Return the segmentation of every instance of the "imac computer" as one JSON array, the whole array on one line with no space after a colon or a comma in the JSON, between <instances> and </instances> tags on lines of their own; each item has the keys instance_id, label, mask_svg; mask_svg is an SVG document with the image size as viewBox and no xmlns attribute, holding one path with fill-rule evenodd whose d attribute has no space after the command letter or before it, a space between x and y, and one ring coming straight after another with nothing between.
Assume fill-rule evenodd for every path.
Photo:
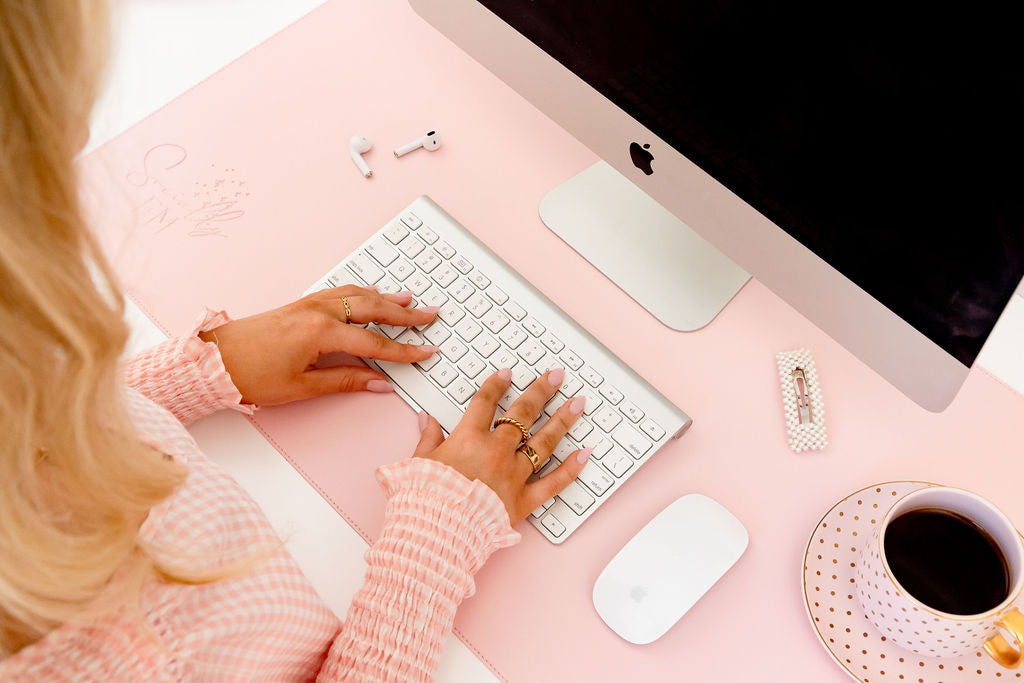
<instances>
[{"instance_id":1,"label":"imac computer","mask_svg":"<svg viewBox=\"0 0 1024 683\"><path fill-rule=\"evenodd\" d=\"M951 402L1024 273L1024 76L1013 2L974 5L865 2L850 4L748 0L410 0L418 13L604 159L544 197L539 210L545 223L659 319L675 329L694 330L708 323L752 274L924 408L939 412Z\"/></svg>"}]
</instances>

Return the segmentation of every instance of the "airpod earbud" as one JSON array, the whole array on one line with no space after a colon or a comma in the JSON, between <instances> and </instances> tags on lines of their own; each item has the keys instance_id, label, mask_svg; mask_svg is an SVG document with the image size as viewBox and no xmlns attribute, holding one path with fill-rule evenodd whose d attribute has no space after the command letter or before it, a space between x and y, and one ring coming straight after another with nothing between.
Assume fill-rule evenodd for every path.
<instances>
[{"instance_id":1,"label":"airpod earbud","mask_svg":"<svg viewBox=\"0 0 1024 683\"><path fill-rule=\"evenodd\" d=\"M394 156L399 157L422 147L430 151L435 151L441 146L442 140L440 134L436 131L431 130L422 137L398 148L394 149Z\"/></svg>"},{"instance_id":2,"label":"airpod earbud","mask_svg":"<svg viewBox=\"0 0 1024 683\"><path fill-rule=\"evenodd\" d=\"M373 173L361 155L367 152L372 148L372 143L366 138L355 134L350 140L350 152L352 159L355 164L366 178L371 177Z\"/></svg>"}]
</instances>

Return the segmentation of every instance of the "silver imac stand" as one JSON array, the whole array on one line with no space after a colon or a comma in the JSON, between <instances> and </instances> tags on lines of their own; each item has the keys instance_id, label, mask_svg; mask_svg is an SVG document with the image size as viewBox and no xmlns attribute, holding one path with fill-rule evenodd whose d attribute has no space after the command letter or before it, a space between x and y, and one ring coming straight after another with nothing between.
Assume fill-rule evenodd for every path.
<instances>
[{"instance_id":1,"label":"silver imac stand","mask_svg":"<svg viewBox=\"0 0 1024 683\"><path fill-rule=\"evenodd\" d=\"M655 317L670 328L681 331L694 331L706 326L740 290L751 276L607 163L600 161L545 194L540 204L540 217L551 230Z\"/></svg>"}]
</instances>

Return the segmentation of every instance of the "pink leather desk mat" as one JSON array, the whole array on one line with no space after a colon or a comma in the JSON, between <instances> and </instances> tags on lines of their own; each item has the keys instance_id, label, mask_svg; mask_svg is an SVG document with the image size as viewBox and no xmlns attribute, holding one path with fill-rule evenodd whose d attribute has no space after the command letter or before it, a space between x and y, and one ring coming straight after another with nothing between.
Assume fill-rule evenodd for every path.
<instances>
[{"instance_id":1,"label":"pink leather desk mat","mask_svg":"<svg viewBox=\"0 0 1024 683\"><path fill-rule=\"evenodd\" d=\"M956 484L988 496L1023 525L1019 428L1024 422L1024 400L983 372L974 371L951 408L937 416L917 407L757 282L751 282L709 327L692 335L674 332L658 323L544 227L536 212L542 194L594 161L594 155L422 21L402 0L328 3L83 160L97 226L131 297L169 334L185 333L202 305L226 309L237 318L288 302L419 194L426 192L695 419L689 434L667 447L563 546L552 546L524 524L522 545L497 553L478 576L478 592L458 612L457 633L499 676L512 681L559 680L840 681L846 676L820 645L805 616L800 578L804 545L821 516L844 495L877 480L918 479ZM750 532L750 547L735 567L663 639L644 647L629 645L604 626L591 605L591 588L602 567L643 524L676 498L692 491L712 496L736 514ZM415 416L396 396L336 396L258 412L253 424L368 541L379 532L384 503L372 476L377 466L409 455L418 437ZM787 449L774 353L802 346L814 351L822 379L832 445L823 453L795 455ZM442 150L395 159L390 150L436 126L447 140ZM347 139L356 132L374 140L372 180L363 179L348 158Z\"/></svg>"}]
</instances>

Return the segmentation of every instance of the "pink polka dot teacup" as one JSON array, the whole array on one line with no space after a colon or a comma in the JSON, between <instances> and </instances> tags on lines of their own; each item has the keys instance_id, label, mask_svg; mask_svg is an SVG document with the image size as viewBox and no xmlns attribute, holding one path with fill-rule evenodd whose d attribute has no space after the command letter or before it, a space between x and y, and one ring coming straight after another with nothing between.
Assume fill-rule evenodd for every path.
<instances>
[{"instance_id":1,"label":"pink polka dot teacup","mask_svg":"<svg viewBox=\"0 0 1024 683\"><path fill-rule=\"evenodd\" d=\"M1010 669L1022 664L1021 645L1024 641L1024 616L1013 606L1024 589L1024 544L1014 525L992 503L964 490L934 485L905 495L892 506L863 550L855 578L859 599L865 615L885 638L917 654L934 657L956 657L983 649L996 661ZM1000 632L1000 628L1016 641L1012 647Z\"/></svg>"}]
</instances>

